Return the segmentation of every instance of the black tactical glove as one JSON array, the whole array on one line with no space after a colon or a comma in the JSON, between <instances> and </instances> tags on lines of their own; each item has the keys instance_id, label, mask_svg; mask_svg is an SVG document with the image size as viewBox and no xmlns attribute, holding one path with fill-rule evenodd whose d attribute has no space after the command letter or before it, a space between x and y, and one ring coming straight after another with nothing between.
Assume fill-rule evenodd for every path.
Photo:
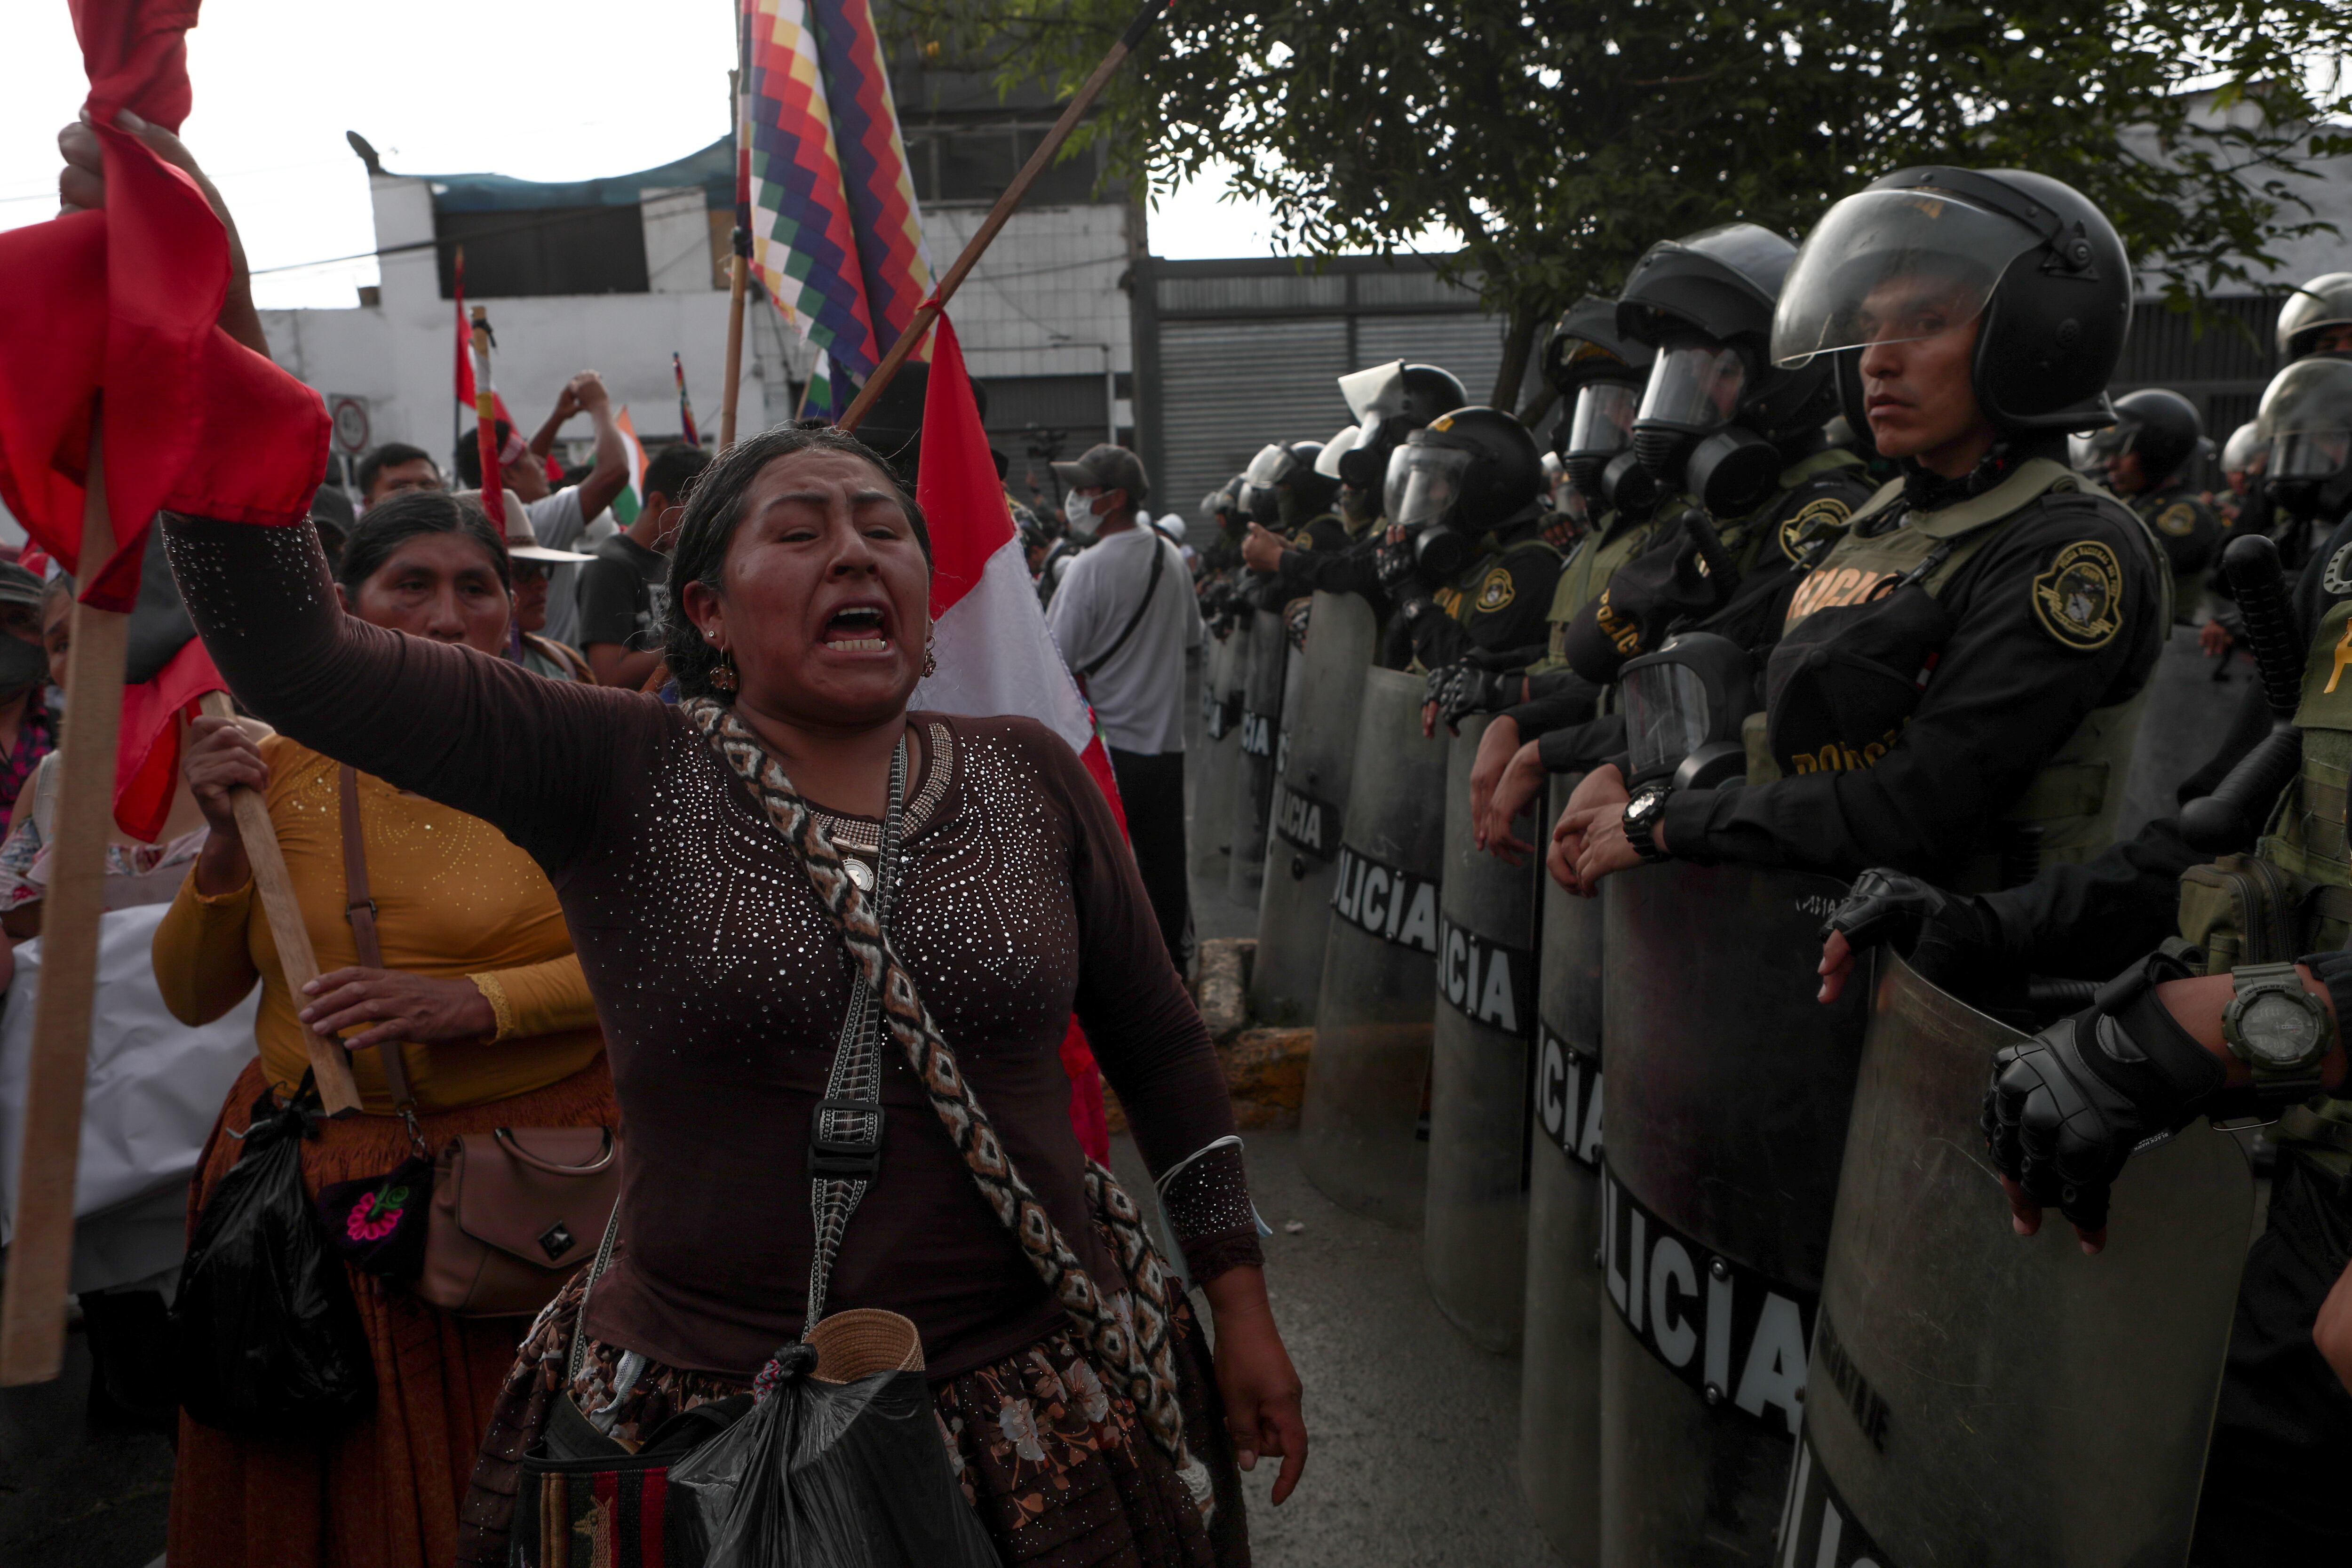
<instances>
[{"instance_id":1,"label":"black tactical glove","mask_svg":"<svg viewBox=\"0 0 2352 1568\"><path fill-rule=\"evenodd\" d=\"M1820 935L1841 932L1856 953L1883 945L1892 946L1925 978L1947 991L1972 990L1990 964L2005 954L2000 922L1980 898L1954 893L1904 872L1874 867L1858 876L1843 901L1824 923Z\"/></svg>"},{"instance_id":2,"label":"black tactical glove","mask_svg":"<svg viewBox=\"0 0 2352 1568\"><path fill-rule=\"evenodd\" d=\"M2157 983L2188 975L2185 966L2158 953L2103 988L2095 1005L1997 1055L1980 1118L1994 1164L2036 1203L2059 1208L2081 1230L2095 1233L2107 1226L2110 1185L2136 1148L2154 1136L2177 1131L2206 1108L2225 1086L2226 1068L2176 1022L2156 994Z\"/></svg>"},{"instance_id":3,"label":"black tactical glove","mask_svg":"<svg viewBox=\"0 0 2352 1568\"><path fill-rule=\"evenodd\" d=\"M1375 550L1375 568L1379 584L1393 601L1403 603L1416 597L1426 596L1428 590L1421 571L1413 540L1408 537L1393 542L1383 541Z\"/></svg>"},{"instance_id":4,"label":"black tactical glove","mask_svg":"<svg viewBox=\"0 0 2352 1568\"><path fill-rule=\"evenodd\" d=\"M1290 601L1285 608L1286 632L1292 647L1303 651L1307 644L1312 600L1305 597Z\"/></svg>"},{"instance_id":5,"label":"black tactical glove","mask_svg":"<svg viewBox=\"0 0 2352 1568\"><path fill-rule=\"evenodd\" d=\"M1525 686L1520 677L1486 668L1467 660L1447 668L1443 673L1446 678L1441 693L1436 698L1442 721L1450 731L1456 731L1461 719L1473 714L1498 711L1517 702Z\"/></svg>"}]
</instances>

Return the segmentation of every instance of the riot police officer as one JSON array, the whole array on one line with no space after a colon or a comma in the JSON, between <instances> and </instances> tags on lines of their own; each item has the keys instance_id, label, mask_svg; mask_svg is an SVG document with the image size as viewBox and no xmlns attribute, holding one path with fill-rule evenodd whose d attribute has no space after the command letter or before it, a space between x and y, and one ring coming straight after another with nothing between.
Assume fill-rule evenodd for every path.
<instances>
[{"instance_id":1,"label":"riot police officer","mask_svg":"<svg viewBox=\"0 0 2352 1568\"><path fill-rule=\"evenodd\" d=\"M1335 436L1318 455L1316 467L1321 476L1339 481L1334 500L1345 542L1325 531L1304 541L1286 541L1264 527L1254 527L1241 550L1253 570L1275 577L1285 598L1301 597L1318 590L1359 595L1384 616L1390 606L1373 557L1382 537L1380 527L1382 493L1390 456L1413 431L1468 401L1461 381L1440 366L1395 361L1338 377L1339 390L1358 421L1351 433Z\"/></svg>"},{"instance_id":2,"label":"riot police officer","mask_svg":"<svg viewBox=\"0 0 2352 1568\"><path fill-rule=\"evenodd\" d=\"M1835 384L1904 477L1881 488L1796 586L1765 669L1764 765L1744 789L1682 788L1659 776L1631 795L1619 768L1595 769L1557 826L1550 866L1563 883L1587 890L1610 872L1674 856L1796 867L1843 874L1889 863L1975 888L2027 879L2034 864L2086 858L2112 835L2143 688L2169 622L2160 557L2137 517L2065 467L2064 435L2113 422L2105 392L2130 319L2131 275L2120 239L2099 209L2064 184L2032 173L1929 167L1902 171L1839 203L1813 230L1780 293L1770 357L1783 370L1850 355ZM1720 410L1743 387L1746 364L1696 342L1663 353L1643 412L1703 419L1709 387ZM1698 447L1689 461L1695 486L1737 455L1738 440Z\"/></svg>"},{"instance_id":3,"label":"riot police officer","mask_svg":"<svg viewBox=\"0 0 2352 1568\"><path fill-rule=\"evenodd\" d=\"M1375 560L1380 581L1393 606L1384 662L1391 668L1435 668L1477 651L1518 655L1538 646L1560 568L1560 552L1543 537L1543 469L1532 433L1507 411L1464 406L1412 432L1390 455L1382 507L1390 527Z\"/></svg>"},{"instance_id":4,"label":"riot police officer","mask_svg":"<svg viewBox=\"0 0 2352 1568\"><path fill-rule=\"evenodd\" d=\"M2342 779L2352 760L2352 683L2339 679L2352 627L2352 356L2319 355L2292 364L2273 380L2257 423L2274 463L2319 493L2295 500L2342 518L2297 582L2291 610L2307 648L2301 681L2301 768L2250 858L2205 869L2173 819L2161 820L2087 866L2055 868L2026 887L1969 899L1885 870L1867 873L1832 920L1822 963L1825 995L1843 985L1853 948L1896 939L1925 973L1984 1006L2017 1005L2025 973L2095 979L2198 973L2174 957L2140 955L2177 933L2211 978L2193 983L2210 994L2188 1017L2208 1050L2221 1043L2220 1006L2305 952L2342 948L2352 921L2352 856L2347 856ZM2242 1106L2271 1118L2278 1156L2267 1229L2248 1258L2199 1522L2198 1563L2341 1559L2352 1543L2319 1474L2352 1448L2352 1400L2330 1386L2311 1342L2314 1322L2352 1255L2352 1098L2278 1056L2276 1037L2263 1041L2267 1062L2243 1030L2233 1032L2231 1083L2272 1091L2268 1104ZM2133 1142L2126 1129L2227 1114L2220 1067L2201 1064L2144 1004L2130 1016L2107 986L2096 1013L2116 1017L2158 1070L2117 1076L2109 1057L2080 1049L2090 1017L2061 1023L2012 1058L1987 1109L1997 1160L2016 1182L2022 1225L2038 1224L2038 1203L2059 1202L2091 1237L2102 1229L2105 1189ZM2039 1128L2051 1095L2078 1092L2088 1113L2053 1143L2021 1146L2020 1127ZM2339 951L2304 963L2333 992L2352 979Z\"/></svg>"},{"instance_id":5,"label":"riot police officer","mask_svg":"<svg viewBox=\"0 0 2352 1568\"><path fill-rule=\"evenodd\" d=\"M1825 428L1839 410L1838 383L1827 355L1788 365L1775 363L1769 350L1776 302L1798 250L1784 238L1751 224L1731 224L1654 246L1632 271L1616 310L1620 332L1657 351L1633 426L1633 455L1663 490L1698 512L1720 546L1671 515L1654 549L1622 567L1562 637L1565 657L1586 679L1606 683L1624 661L1658 647L1671 627L1701 625L1748 649L1760 648L1776 637L1793 567L1832 539L1872 491L1861 453L1830 444Z\"/></svg>"},{"instance_id":6,"label":"riot police officer","mask_svg":"<svg viewBox=\"0 0 2352 1568\"><path fill-rule=\"evenodd\" d=\"M2172 572L2175 622L2192 625L2203 600L2207 574L2220 549L2223 529L2218 515L2186 482L2184 476L2190 462L2207 447L2201 417L2188 398L2168 390L2148 388L2116 400L2116 424L2076 440L2077 467L2099 479L2147 523L2166 554Z\"/></svg>"}]
</instances>

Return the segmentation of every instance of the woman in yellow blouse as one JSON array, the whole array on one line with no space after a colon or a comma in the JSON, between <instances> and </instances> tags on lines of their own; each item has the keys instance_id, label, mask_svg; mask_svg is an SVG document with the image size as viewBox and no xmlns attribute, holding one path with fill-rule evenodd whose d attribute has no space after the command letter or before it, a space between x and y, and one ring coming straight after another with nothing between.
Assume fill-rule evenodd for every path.
<instances>
[{"instance_id":1,"label":"woman in yellow blouse","mask_svg":"<svg viewBox=\"0 0 2352 1568\"><path fill-rule=\"evenodd\" d=\"M385 1084L378 1044L399 1041L425 1149L492 1128L618 1125L602 1036L552 887L532 860L488 823L360 774L359 814L384 969L362 968L346 907L339 763L278 735L257 742L234 721L201 718L193 724L186 773L212 832L153 942L155 971L167 1005L192 1026L219 1016L261 983L256 1060L230 1091L196 1185L197 1209L237 1157L237 1142L264 1088L289 1090L306 1070L305 1030L344 1038L367 1114L330 1122L301 1151L308 1188L383 1175L415 1151ZM352 1270L352 1285L371 1344L378 1389L374 1409L325 1440L242 1438L183 1418L167 1552L175 1568L269 1564L271 1568L438 1568L454 1558L459 1500L523 1321L453 1318L371 1274ZM338 593L349 613L379 626L498 656L505 649L511 600L506 551L479 512L445 494L415 491L386 502L362 519L342 552ZM302 997L290 996L226 795L240 784L263 790L322 972Z\"/></svg>"}]
</instances>

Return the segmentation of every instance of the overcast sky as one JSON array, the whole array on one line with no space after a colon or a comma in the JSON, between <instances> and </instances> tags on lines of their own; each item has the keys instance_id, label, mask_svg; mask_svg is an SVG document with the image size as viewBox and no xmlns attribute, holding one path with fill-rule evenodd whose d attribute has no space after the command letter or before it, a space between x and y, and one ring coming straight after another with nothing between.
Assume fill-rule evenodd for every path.
<instances>
[{"instance_id":1,"label":"overcast sky","mask_svg":"<svg viewBox=\"0 0 2352 1568\"><path fill-rule=\"evenodd\" d=\"M732 8L719 0L656 6L639 0L569 0L561 8L510 0L410 0L362 5L331 0L208 0L188 44L195 105L182 132L222 188L241 227L262 306L339 306L355 303L354 286L376 280L373 261L299 266L369 250L374 244L364 171L343 136L358 130L395 170L418 173L492 172L539 181L595 177L657 165L701 148L728 131L727 76L732 55ZM0 97L0 229L41 220L55 214L56 131L77 113L87 87L64 0L13 0L7 8L10 89ZM1177 258L1269 254L1265 214L1219 202L1219 188L1196 184L1155 206L1150 221L1154 252Z\"/></svg>"}]
</instances>

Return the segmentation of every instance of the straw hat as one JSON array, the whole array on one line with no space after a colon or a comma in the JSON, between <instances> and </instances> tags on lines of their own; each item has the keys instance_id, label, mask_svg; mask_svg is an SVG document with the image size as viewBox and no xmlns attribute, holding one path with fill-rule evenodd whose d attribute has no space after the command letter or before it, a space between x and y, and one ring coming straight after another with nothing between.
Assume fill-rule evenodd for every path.
<instances>
[{"instance_id":1,"label":"straw hat","mask_svg":"<svg viewBox=\"0 0 2352 1568\"><path fill-rule=\"evenodd\" d=\"M525 505L517 493L509 488L503 491L506 515L506 540L510 558L551 563L580 563L594 559L592 555L540 545ZM457 499L479 504L482 491L476 489L457 492Z\"/></svg>"}]
</instances>

